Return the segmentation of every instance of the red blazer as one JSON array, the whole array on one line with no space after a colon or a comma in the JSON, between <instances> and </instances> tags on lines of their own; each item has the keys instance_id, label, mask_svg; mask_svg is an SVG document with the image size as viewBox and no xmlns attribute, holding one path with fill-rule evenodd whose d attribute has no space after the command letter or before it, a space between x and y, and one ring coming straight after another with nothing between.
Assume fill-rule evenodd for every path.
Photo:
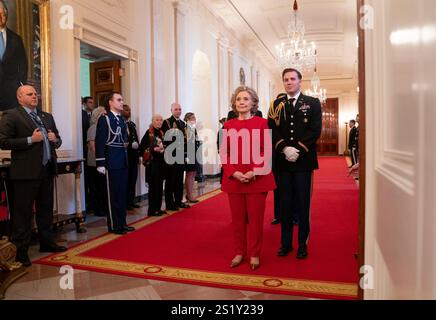
<instances>
[{"instance_id":1,"label":"red blazer","mask_svg":"<svg viewBox=\"0 0 436 320\"><path fill-rule=\"evenodd\" d=\"M241 120L235 119L225 122L223 129L223 138L220 150L220 155L223 167L222 191L232 193L259 193L274 190L276 186L271 167L272 151L272 142L267 120L256 116L248 120ZM231 176L237 171L244 173L251 171L255 171L256 179L248 183L242 183Z\"/></svg>"}]
</instances>

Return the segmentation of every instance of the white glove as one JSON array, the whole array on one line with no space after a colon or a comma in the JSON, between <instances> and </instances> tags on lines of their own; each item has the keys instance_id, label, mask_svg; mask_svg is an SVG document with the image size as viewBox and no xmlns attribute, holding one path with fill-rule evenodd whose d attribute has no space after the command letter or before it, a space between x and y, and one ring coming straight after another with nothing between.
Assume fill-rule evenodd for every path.
<instances>
[{"instance_id":1,"label":"white glove","mask_svg":"<svg viewBox=\"0 0 436 320\"><path fill-rule=\"evenodd\" d=\"M296 162L299 156L299 150L293 147L285 147L283 150L284 155L285 153L286 159L287 161L292 162Z\"/></svg>"},{"instance_id":2,"label":"white glove","mask_svg":"<svg viewBox=\"0 0 436 320\"><path fill-rule=\"evenodd\" d=\"M97 167L97 171L101 174L104 175L106 174L106 171L105 167Z\"/></svg>"},{"instance_id":3,"label":"white glove","mask_svg":"<svg viewBox=\"0 0 436 320\"><path fill-rule=\"evenodd\" d=\"M137 143L136 141L132 143L132 149L137 150L139 147L138 141Z\"/></svg>"}]
</instances>

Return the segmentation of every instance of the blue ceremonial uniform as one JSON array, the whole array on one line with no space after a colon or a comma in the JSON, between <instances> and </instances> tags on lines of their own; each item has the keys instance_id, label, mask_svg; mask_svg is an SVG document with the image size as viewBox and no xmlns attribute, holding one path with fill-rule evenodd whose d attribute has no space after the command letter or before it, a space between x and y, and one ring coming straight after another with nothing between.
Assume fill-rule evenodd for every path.
<instances>
[{"instance_id":1,"label":"blue ceremonial uniform","mask_svg":"<svg viewBox=\"0 0 436 320\"><path fill-rule=\"evenodd\" d=\"M127 151L128 137L126 124L121 117L116 115L111 111L105 116L101 116L98 121L95 140L96 156L96 163L97 167L106 167L106 175L108 198L108 227L109 231L121 231L127 226L126 219L126 207L128 176L128 162Z\"/></svg>"}]
</instances>

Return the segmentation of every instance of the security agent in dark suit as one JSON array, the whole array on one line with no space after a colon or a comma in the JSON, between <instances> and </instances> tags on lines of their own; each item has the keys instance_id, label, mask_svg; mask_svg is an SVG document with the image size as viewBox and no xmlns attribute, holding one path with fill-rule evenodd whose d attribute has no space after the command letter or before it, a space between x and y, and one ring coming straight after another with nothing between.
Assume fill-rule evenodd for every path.
<instances>
[{"instance_id":1,"label":"security agent in dark suit","mask_svg":"<svg viewBox=\"0 0 436 320\"><path fill-rule=\"evenodd\" d=\"M36 90L30 86L21 86L17 92L17 97L20 107L6 111L0 122L0 147L5 150L11 150L11 161L10 174L14 189L14 209L12 219L12 242L17 246L17 260L27 266L32 265L27 253L31 238L31 228L33 207L35 203L36 219L40 241L40 252L61 252L67 249L56 244L51 230L53 219L53 206L54 178L56 174L56 166L57 158L55 149L60 147L62 142L51 114L37 110L38 100Z\"/></svg>"},{"instance_id":2,"label":"security agent in dark suit","mask_svg":"<svg viewBox=\"0 0 436 320\"><path fill-rule=\"evenodd\" d=\"M107 114L99 118L97 125L95 142L97 171L106 176L109 212L107 218L108 228L109 232L117 234L126 234L126 232L134 231L134 228L127 226L126 217L126 210L128 171L127 146L128 145L127 126L121 114L123 110L124 101L120 93L115 93L108 94L105 100L105 106Z\"/></svg>"},{"instance_id":3,"label":"security agent in dark suit","mask_svg":"<svg viewBox=\"0 0 436 320\"><path fill-rule=\"evenodd\" d=\"M92 113L95 107L93 97L83 97L82 122L82 131L83 151L83 155L84 159L88 159L87 134L88 130L90 126L90 122ZM95 190L95 186L91 186L91 183L93 183L93 179L90 177L92 169L88 167L87 162L85 160L84 171L84 179L86 207L87 211L91 210L95 210L95 201L92 196L91 190Z\"/></svg>"},{"instance_id":4,"label":"security agent in dark suit","mask_svg":"<svg viewBox=\"0 0 436 320\"><path fill-rule=\"evenodd\" d=\"M185 138L184 134L186 127L186 123L180 119L182 111L180 104L176 103L172 103L171 110L172 116L164 121L162 126L162 130L165 135L169 132L174 135L172 141L163 141L166 148L165 157L167 168L165 187L165 195L166 209L175 211L181 208L189 208L190 206L182 202L183 194L183 180L185 160ZM175 163L170 164L167 160L168 156L176 160ZM171 154L167 153L169 147L174 150Z\"/></svg>"},{"instance_id":5,"label":"security agent in dark suit","mask_svg":"<svg viewBox=\"0 0 436 320\"><path fill-rule=\"evenodd\" d=\"M298 246L297 259L303 259L307 257L307 245L310 229L310 208L312 189L313 170L318 169L318 165L316 149L316 143L321 134L322 120L321 106L318 99L304 95L300 92L302 76L298 70L292 69L284 69L282 77L286 93L282 94L271 104L268 116L269 125L272 130L273 144L278 157L277 162L281 218L281 247L278 252L278 256L287 256L292 249L293 222L291 217L295 216L298 220Z\"/></svg>"},{"instance_id":6,"label":"security agent in dark suit","mask_svg":"<svg viewBox=\"0 0 436 320\"><path fill-rule=\"evenodd\" d=\"M351 158L352 162L352 166L358 162L357 154L358 144L358 135L357 128L355 125L356 121L354 120L350 120L349 124L350 128L349 137L348 148L350 151Z\"/></svg>"},{"instance_id":7,"label":"security agent in dark suit","mask_svg":"<svg viewBox=\"0 0 436 320\"><path fill-rule=\"evenodd\" d=\"M19 106L16 96L17 89L27 82L27 72L28 64L22 39L19 35L6 27L8 16L8 10L4 1L0 0L0 111L2 111Z\"/></svg>"},{"instance_id":8,"label":"security agent in dark suit","mask_svg":"<svg viewBox=\"0 0 436 320\"><path fill-rule=\"evenodd\" d=\"M128 157L128 180L127 203L127 209L132 210L135 208L139 208L140 206L134 203L134 201L136 194L136 185L138 173L138 167L140 154L139 149L139 139L136 128L136 124L130 120L131 116L131 110L129 105L124 105L122 114L127 126L128 138L128 145L127 149Z\"/></svg>"}]
</instances>

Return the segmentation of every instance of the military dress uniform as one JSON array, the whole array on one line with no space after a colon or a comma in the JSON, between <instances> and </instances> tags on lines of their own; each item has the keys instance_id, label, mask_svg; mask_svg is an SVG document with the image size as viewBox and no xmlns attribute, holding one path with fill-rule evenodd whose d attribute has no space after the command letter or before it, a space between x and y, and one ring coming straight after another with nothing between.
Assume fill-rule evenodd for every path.
<instances>
[{"instance_id":1,"label":"military dress uniform","mask_svg":"<svg viewBox=\"0 0 436 320\"><path fill-rule=\"evenodd\" d=\"M140 155L139 146L139 139L136 128L136 124L132 121L128 120L130 121L126 121L128 136L128 145L127 149L128 157L128 180L127 203L128 207L135 207L134 201L136 194L136 185L138 173L138 163Z\"/></svg>"},{"instance_id":2,"label":"military dress uniform","mask_svg":"<svg viewBox=\"0 0 436 320\"><path fill-rule=\"evenodd\" d=\"M318 163L316 149L316 143L321 134L322 120L321 106L318 99L304 95L300 93L294 99L285 94L281 94L271 104L268 116L269 126L272 130L273 142L277 158L278 181L281 216L281 248L278 255L287 255L292 249L293 224L292 217L298 218L298 241L299 247L298 258L304 258L307 254L307 245L310 229L310 207L312 187L313 170L318 169ZM296 162L287 161L283 151L287 147L293 147L299 150L299 156ZM300 248L305 250L300 253Z\"/></svg>"},{"instance_id":3,"label":"military dress uniform","mask_svg":"<svg viewBox=\"0 0 436 320\"><path fill-rule=\"evenodd\" d=\"M167 210L176 210L179 208L185 208L190 207L182 202L183 196L183 180L185 165L185 151L186 139L184 134L186 127L186 123L172 116L164 121L161 129L165 135L170 130L174 130L173 134L178 137L177 141L174 136L172 141L163 141L166 148L170 146L174 148L174 149L171 155L175 159L177 154L181 157L175 163L171 164L165 159L167 167L165 186L165 201ZM169 155L168 153L165 158ZM172 145L174 143L177 145Z\"/></svg>"},{"instance_id":4,"label":"military dress uniform","mask_svg":"<svg viewBox=\"0 0 436 320\"><path fill-rule=\"evenodd\" d=\"M112 112L108 112L108 114L99 118L97 126L95 142L96 154L96 167L106 167L106 176L108 200L108 212L107 219L109 232L119 233L123 233L127 230L126 215L127 186L128 184L128 166L127 147L128 143L127 126L121 115L117 115Z\"/></svg>"},{"instance_id":5,"label":"military dress uniform","mask_svg":"<svg viewBox=\"0 0 436 320\"><path fill-rule=\"evenodd\" d=\"M348 147L350 151L352 163L352 165L356 164L358 161L358 130L356 126L352 127L349 134L349 138Z\"/></svg>"}]
</instances>

